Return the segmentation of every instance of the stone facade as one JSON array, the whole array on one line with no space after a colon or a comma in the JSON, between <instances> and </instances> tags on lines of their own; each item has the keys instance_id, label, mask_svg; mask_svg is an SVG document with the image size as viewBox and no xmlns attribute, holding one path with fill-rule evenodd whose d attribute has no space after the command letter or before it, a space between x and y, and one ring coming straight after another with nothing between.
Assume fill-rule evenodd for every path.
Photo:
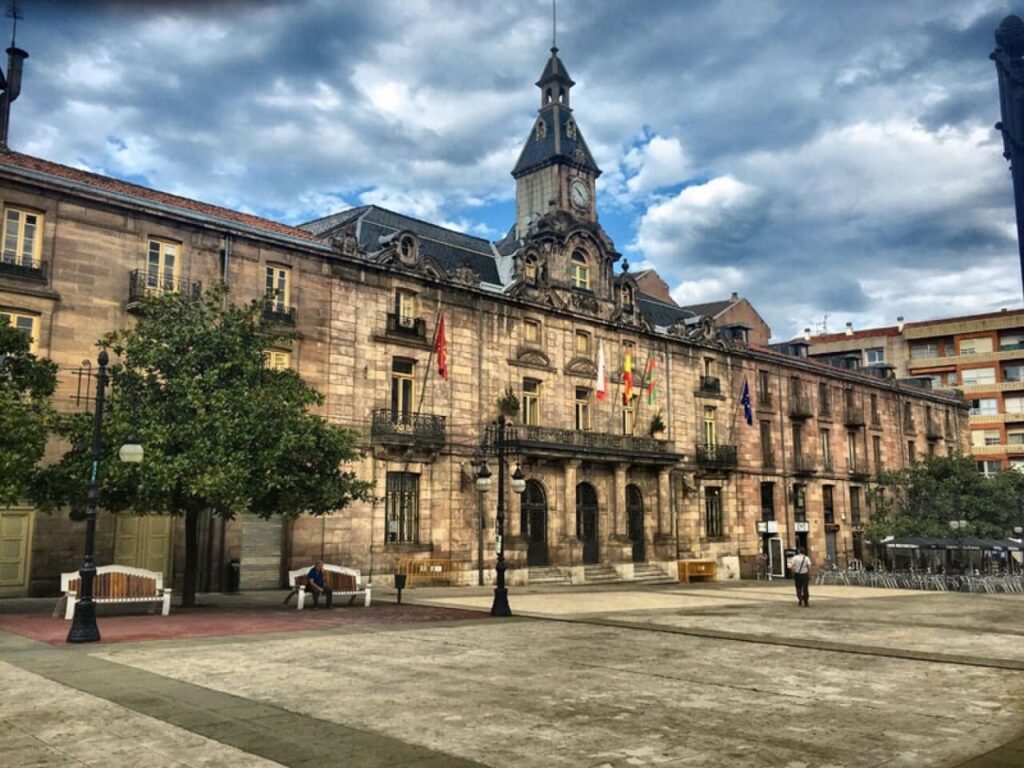
<instances>
[{"instance_id":1,"label":"stone facade","mask_svg":"<svg viewBox=\"0 0 1024 768\"><path fill-rule=\"evenodd\" d=\"M524 230L495 245L373 207L358 209L294 228L16 154L0 155L0 202L7 211L30 212L43 220L39 249L27 267L0 271L0 312L31 318L39 352L60 365L59 408L72 408L78 368L102 333L134 323L133 298L139 290L192 291L225 280L236 302L264 297L270 280L287 288L271 308L274 321L294 327L297 337L272 362L291 366L326 397L324 416L361 434L364 453L355 470L376 487L376 501L359 503L328 517L269 525L209 520L202 528L200 589L225 589L239 560L242 586L260 588L317 558L356 567L378 582L387 582L403 559L434 558L461 583L494 577L496 490L479 495L474 478L503 394L510 388L522 404L508 432L509 473L518 462L529 483L522 499L507 491L506 549L512 583L527 581L532 567L551 566L581 579L584 564L612 566L625 577L642 561L674 574L678 559L714 559L725 577L750 575L763 566L761 555L806 540L814 560L846 562L860 552L859 529L869 513L865 491L874 472L908 462L907 441L917 439L918 451L952 452L966 448L966 408L957 398L781 355L717 332L709 318L647 301L631 273L614 268L620 256L598 223L592 189L598 171L574 123L567 123L569 79L554 54L547 71L566 93L557 124L575 149L566 156L554 143L548 157L535 146L515 175L520 190L562 177L561 194L541 216L516 216ZM54 592L61 572L79 567L83 524L35 513L28 554L0 588L14 594ZM149 521L133 527L111 515L100 515L97 560L144 562L180 578L184 560L182 531ZM437 374L434 338L440 316L445 319L449 378ZM635 394L624 407L626 356L632 363ZM750 388L752 425L747 425L741 400L745 382ZM608 381L604 400L597 395L602 352ZM821 430L830 430L831 462L825 461ZM570 189L581 178L589 184L589 197ZM661 414L666 430L652 434L653 415ZM832 488L832 514L826 517L826 488Z\"/></svg>"}]
</instances>

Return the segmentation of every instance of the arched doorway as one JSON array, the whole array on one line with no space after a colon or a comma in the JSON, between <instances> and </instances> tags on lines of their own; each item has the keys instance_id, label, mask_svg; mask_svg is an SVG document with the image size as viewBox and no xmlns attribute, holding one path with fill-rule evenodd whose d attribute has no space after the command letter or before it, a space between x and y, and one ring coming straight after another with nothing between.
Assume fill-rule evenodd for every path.
<instances>
[{"instance_id":1,"label":"arched doorway","mask_svg":"<svg viewBox=\"0 0 1024 768\"><path fill-rule=\"evenodd\" d=\"M584 563L598 563L600 559L598 536L598 502L596 490L591 484L584 482L577 485L576 489L577 535L583 545L583 551L582 555Z\"/></svg>"},{"instance_id":2,"label":"arched doorway","mask_svg":"<svg viewBox=\"0 0 1024 768\"><path fill-rule=\"evenodd\" d=\"M525 491L521 496L521 530L528 543L527 564L533 566L543 566L548 564L547 537L547 508L546 495L541 484L534 480L527 480Z\"/></svg>"},{"instance_id":3,"label":"arched doorway","mask_svg":"<svg viewBox=\"0 0 1024 768\"><path fill-rule=\"evenodd\" d=\"M626 501L628 525L628 534L632 544L632 562L645 562L644 520L643 501L641 490L635 485L631 484L626 486Z\"/></svg>"}]
</instances>

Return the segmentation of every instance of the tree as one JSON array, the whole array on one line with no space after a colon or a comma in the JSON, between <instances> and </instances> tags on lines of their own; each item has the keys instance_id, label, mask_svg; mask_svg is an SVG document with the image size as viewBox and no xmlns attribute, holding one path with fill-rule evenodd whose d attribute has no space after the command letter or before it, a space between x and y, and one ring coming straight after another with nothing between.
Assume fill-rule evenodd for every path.
<instances>
[{"instance_id":1,"label":"tree","mask_svg":"<svg viewBox=\"0 0 1024 768\"><path fill-rule=\"evenodd\" d=\"M27 497L37 466L45 451L49 430L53 421L52 398L56 385L56 365L30 353L30 340L23 332L11 326L6 316L0 316L0 505L10 505Z\"/></svg>"},{"instance_id":2,"label":"tree","mask_svg":"<svg viewBox=\"0 0 1024 768\"><path fill-rule=\"evenodd\" d=\"M991 479L978 472L971 457L934 457L906 468L884 472L871 492L875 507L867 527L868 538L877 541L886 536L909 536L950 537L949 520L967 520L966 535L1000 538L1006 537L1015 525L1022 525L1020 512L1024 497L1024 475L1014 471L1003 472Z\"/></svg>"},{"instance_id":3,"label":"tree","mask_svg":"<svg viewBox=\"0 0 1024 768\"><path fill-rule=\"evenodd\" d=\"M261 302L238 307L226 303L226 288L218 287L192 301L177 295L147 297L137 327L111 334L99 341L120 359L110 369L112 399L103 424L104 458L101 470L100 506L111 511L182 516L185 520L186 559L182 605L194 606L197 580L199 519L203 510L228 520L243 512L292 518L304 513L321 515L340 510L353 501L371 499L371 486L343 467L358 457L357 433L331 424L309 410L322 404L324 399L292 370L273 370L266 365L265 350L282 338L260 322ZM84 501L92 420L83 413L63 420L61 431L72 447L41 479L39 496L51 506L67 503L74 507ZM131 432L139 435L146 455L142 465L121 464L116 457L117 448Z\"/></svg>"}]
</instances>

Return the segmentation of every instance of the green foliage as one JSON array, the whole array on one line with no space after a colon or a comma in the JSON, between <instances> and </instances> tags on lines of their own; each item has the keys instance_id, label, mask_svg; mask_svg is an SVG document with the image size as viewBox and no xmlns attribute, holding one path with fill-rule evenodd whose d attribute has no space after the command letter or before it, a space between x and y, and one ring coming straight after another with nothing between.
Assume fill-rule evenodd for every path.
<instances>
[{"instance_id":1,"label":"green foliage","mask_svg":"<svg viewBox=\"0 0 1024 768\"><path fill-rule=\"evenodd\" d=\"M661 411L657 411L651 418L649 430L652 435L663 432L667 429Z\"/></svg>"},{"instance_id":2,"label":"green foliage","mask_svg":"<svg viewBox=\"0 0 1024 768\"><path fill-rule=\"evenodd\" d=\"M0 505L13 504L26 497L46 447L48 431L53 421L52 398L56 385L56 365L48 360L41 360L29 353L30 341L24 333L10 325L6 317L0 317Z\"/></svg>"},{"instance_id":3,"label":"green foliage","mask_svg":"<svg viewBox=\"0 0 1024 768\"><path fill-rule=\"evenodd\" d=\"M510 384L498 401L499 412L508 417L513 417L517 415L519 411L520 405L519 399Z\"/></svg>"},{"instance_id":4,"label":"green foliage","mask_svg":"<svg viewBox=\"0 0 1024 768\"><path fill-rule=\"evenodd\" d=\"M1014 525L1024 525L1024 475L1015 471L1007 471L989 479L977 471L974 461L967 457L936 457L903 469L884 472L871 492L874 507L867 528L868 537L876 540L889 535L947 537L953 535L949 520L967 520L965 535L1002 538L1010 534Z\"/></svg>"},{"instance_id":5,"label":"green foliage","mask_svg":"<svg viewBox=\"0 0 1024 768\"><path fill-rule=\"evenodd\" d=\"M100 343L120 359L110 367L112 396L103 423L104 455L100 473L100 506L109 510L186 516L186 602L197 557L191 527L204 509L226 519L244 512L292 517L307 513L318 515L341 509L354 500L371 499L371 486L342 467L358 457L357 433L332 425L311 410L323 405L323 397L291 370L268 370L263 352L281 338L259 322L261 302L242 306L226 305L225 288L214 288L193 302L176 295L148 297L137 327L106 336ZM62 420L60 432L72 445L59 464L49 467L38 486L40 499L47 506L84 504L90 458L91 418L81 414ZM116 459L119 446L133 431L139 435L146 455L142 465L122 464Z\"/></svg>"}]
</instances>

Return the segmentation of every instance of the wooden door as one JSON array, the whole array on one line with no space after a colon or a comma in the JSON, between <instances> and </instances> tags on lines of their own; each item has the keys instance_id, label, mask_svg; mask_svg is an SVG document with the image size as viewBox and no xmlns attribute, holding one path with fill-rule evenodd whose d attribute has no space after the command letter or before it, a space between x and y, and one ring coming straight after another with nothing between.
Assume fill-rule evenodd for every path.
<instances>
[{"instance_id":1,"label":"wooden door","mask_svg":"<svg viewBox=\"0 0 1024 768\"><path fill-rule=\"evenodd\" d=\"M31 560L31 547L34 518L34 510L25 508L15 508L0 511L0 596L24 596L28 594Z\"/></svg>"},{"instance_id":2,"label":"wooden door","mask_svg":"<svg viewBox=\"0 0 1024 768\"><path fill-rule=\"evenodd\" d=\"M629 485L626 489L627 512L628 518L628 532L632 545L632 561L641 563L645 561L644 516L642 493L636 485Z\"/></svg>"},{"instance_id":3,"label":"wooden door","mask_svg":"<svg viewBox=\"0 0 1024 768\"><path fill-rule=\"evenodd\" d=\"M527 563L532 566L544 566L548 564L547 536L547 511L546 496L541 485L535 481L529 480L521 497L521 531L526 536L528 544Z\"/></svg>"},{"instance_id":4,"label":"wooden door","mask_svg":"<svg viewBox=\"0 0 1024 768\"><path fill-rule=\"evenodd\" d=\"M598 502L596 490L590 483L580 483L577 487L577 534L583 545L582 557L585 564L594 564L600 561L598 521Z\"/></svg>"},{"instance_id":5,"label":"wooden door","mask_svg":"<svg viewBox=\"0 0 1024 768\"><path fill-rule=\"evenodd\" d=\"M158 515L140 517L128 514L119 514L116 521L115 534L114 563L163 573L166 583L170 582L173 525L174 519L168 516Z\"/></svg>"}]
</instances>

